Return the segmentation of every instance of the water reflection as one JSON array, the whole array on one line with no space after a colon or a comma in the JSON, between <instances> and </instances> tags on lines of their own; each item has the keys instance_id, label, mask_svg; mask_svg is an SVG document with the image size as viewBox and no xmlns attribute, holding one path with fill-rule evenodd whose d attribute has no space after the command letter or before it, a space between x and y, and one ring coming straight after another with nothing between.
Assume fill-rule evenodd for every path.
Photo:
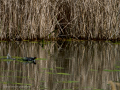
<instances>
[{"instance_id":1,"label":"water reflection","mask_svg":"<svg viewBox=\"0 0 120 90\"><path fill-rule=\"evenodd\" d=\"M8 89L6 90L14 89L19 90L19 88L23 89L42 90L40 89L53 90L100 90L98 89L110 90L112 85L113 90L118 89L120 80L119 78L120 74L120 60L119 62L120 54L120 45L118 44L114 44L109 42L105 42L99 41L100 42L90 41L81 41L73 42L68 41L64 42L13 42L0 42L0 58L6 58L8 53L14 58L25 57L36 57L39 59L36 59L36 64L28 63L27 64L24 62L16 60L9 60L11 61L0 59L0 88L3 89Z\"/></svg>"}]
</instances>

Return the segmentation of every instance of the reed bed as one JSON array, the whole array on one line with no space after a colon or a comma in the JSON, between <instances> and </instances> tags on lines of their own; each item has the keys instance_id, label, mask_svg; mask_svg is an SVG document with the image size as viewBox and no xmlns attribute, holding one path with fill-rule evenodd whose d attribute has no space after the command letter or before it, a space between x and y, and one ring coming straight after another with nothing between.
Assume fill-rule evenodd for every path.
<instances>
[{"instance_id":1,"label":"reed bed","mask_svg":"<svg viewBox=\"0 0 120 90\"><path fill-rule=\"evenodd\" d=\"M104 1L98 0L1 0L0 5L0 38L3 39L11 39L15 40L24 39L31 39L50 38L65 37L69 38L73 37L77 39L85 38L86 39L119 39L120 37L120 1L118 0L102 0Z\"/></svg>"}]
</instances>

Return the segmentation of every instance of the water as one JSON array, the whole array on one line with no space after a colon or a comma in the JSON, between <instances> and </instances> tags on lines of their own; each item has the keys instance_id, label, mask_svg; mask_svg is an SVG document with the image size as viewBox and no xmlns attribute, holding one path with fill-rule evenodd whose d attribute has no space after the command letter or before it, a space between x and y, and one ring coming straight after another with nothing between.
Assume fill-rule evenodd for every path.
<instances>
[{"instance_id":1,"label":"water","mask_svg":"<svg viewBox=\"0 0 120 90\"><path fill-rule=\"evenodd\" d=\"M0 42L0 90L53 90L115 90L114 84L116 86L116 90L119 90L120 74L120 45L109 42L105 42L101 41L97 42L93 41L70 41L62 42L58 41L50 42L29 42L25 41L27 42ZM37 57L36 61L36 64L33 63L20 60L13 60L7 59L6 60L8 52L10 54L12 58L33 57Z\"/></svg>"}]
</instances>

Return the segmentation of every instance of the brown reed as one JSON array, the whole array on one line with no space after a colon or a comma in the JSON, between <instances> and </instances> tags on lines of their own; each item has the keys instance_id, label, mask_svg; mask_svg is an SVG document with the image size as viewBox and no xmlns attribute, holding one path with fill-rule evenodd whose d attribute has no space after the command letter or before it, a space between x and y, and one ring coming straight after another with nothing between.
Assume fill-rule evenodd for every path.
<instances>
[{"instance_id":1,"label":"brown reed","mask_svg":"<svg viewBox=\"0 0 120 90\"><path fill-rule=\"evenodd\" d=\"M1 0L0 5L0 38L3 39L12 39L16 40L23 39L32 39L49 38L64 37L62 36L69 37L73 37L78 39L82 38L89 39L119 39L120 37L120 9L120 4L119 0L91 0Z\"/></svg>"},{"instance_id":2,"label":"brown reed","mask_svg":"<svg viewBox=\"0 0 120 90\"><path fill-rule=\"evenodd\" d=\"M114 81L108 81L108 84L112 85L111 86L111 90L117 90L116 87L117 85L119 90L120 90L120 83L112 82Z\"/></svg>"}]
</instances>

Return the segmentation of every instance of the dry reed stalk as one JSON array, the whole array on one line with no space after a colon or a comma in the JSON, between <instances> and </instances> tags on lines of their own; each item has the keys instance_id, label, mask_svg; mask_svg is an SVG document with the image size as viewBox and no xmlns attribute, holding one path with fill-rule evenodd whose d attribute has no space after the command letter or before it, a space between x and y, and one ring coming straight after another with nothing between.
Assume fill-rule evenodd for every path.
<instances>
[{"instance_id":1,"label":"dry reed stalk","mask_svg":"<svg viewBox=\"0 0 120 90\"><path fill-rule=\"evenodd\" d=\"M47 37L48 38L60 36L65 35L63 36L70 37L80 38L93 39L95 38L100 39L116 39L120 38L119 33L120 35L120 8L120 4L119 0L107 0L109 1L103 0L104 1L98 0L61 0L55 0L57 1L51 0L30 0L32 1L24 0L1 0L0 11L0 38L3 39L16 39L14 40L23 39L45 38ZM58 32L52 32L56 30Z\"/></svg>"},{"instance_id":2,"label":"dry reed stalk","mask_svg":"<svg viewBox=\"0 0 120 90\"><path fill-rule=\"evenodd\" d=\"M108 84L110 84L112 89L113 90L117 90L116 87L117 85L120 90L120 83L116 83L112 81L109 81Z\"/></svg>"},{"instance_id":3,"label":"dry reed stalk","mask_svg":"<svg viewBox=\"0 0 120 90\"><path fill-rule=\"evenodd\" d=\"M112 90L116 90L116 87L114 82L110 81L107 83L110 84L112 89Z\"/></svg>"}]
</instances>

